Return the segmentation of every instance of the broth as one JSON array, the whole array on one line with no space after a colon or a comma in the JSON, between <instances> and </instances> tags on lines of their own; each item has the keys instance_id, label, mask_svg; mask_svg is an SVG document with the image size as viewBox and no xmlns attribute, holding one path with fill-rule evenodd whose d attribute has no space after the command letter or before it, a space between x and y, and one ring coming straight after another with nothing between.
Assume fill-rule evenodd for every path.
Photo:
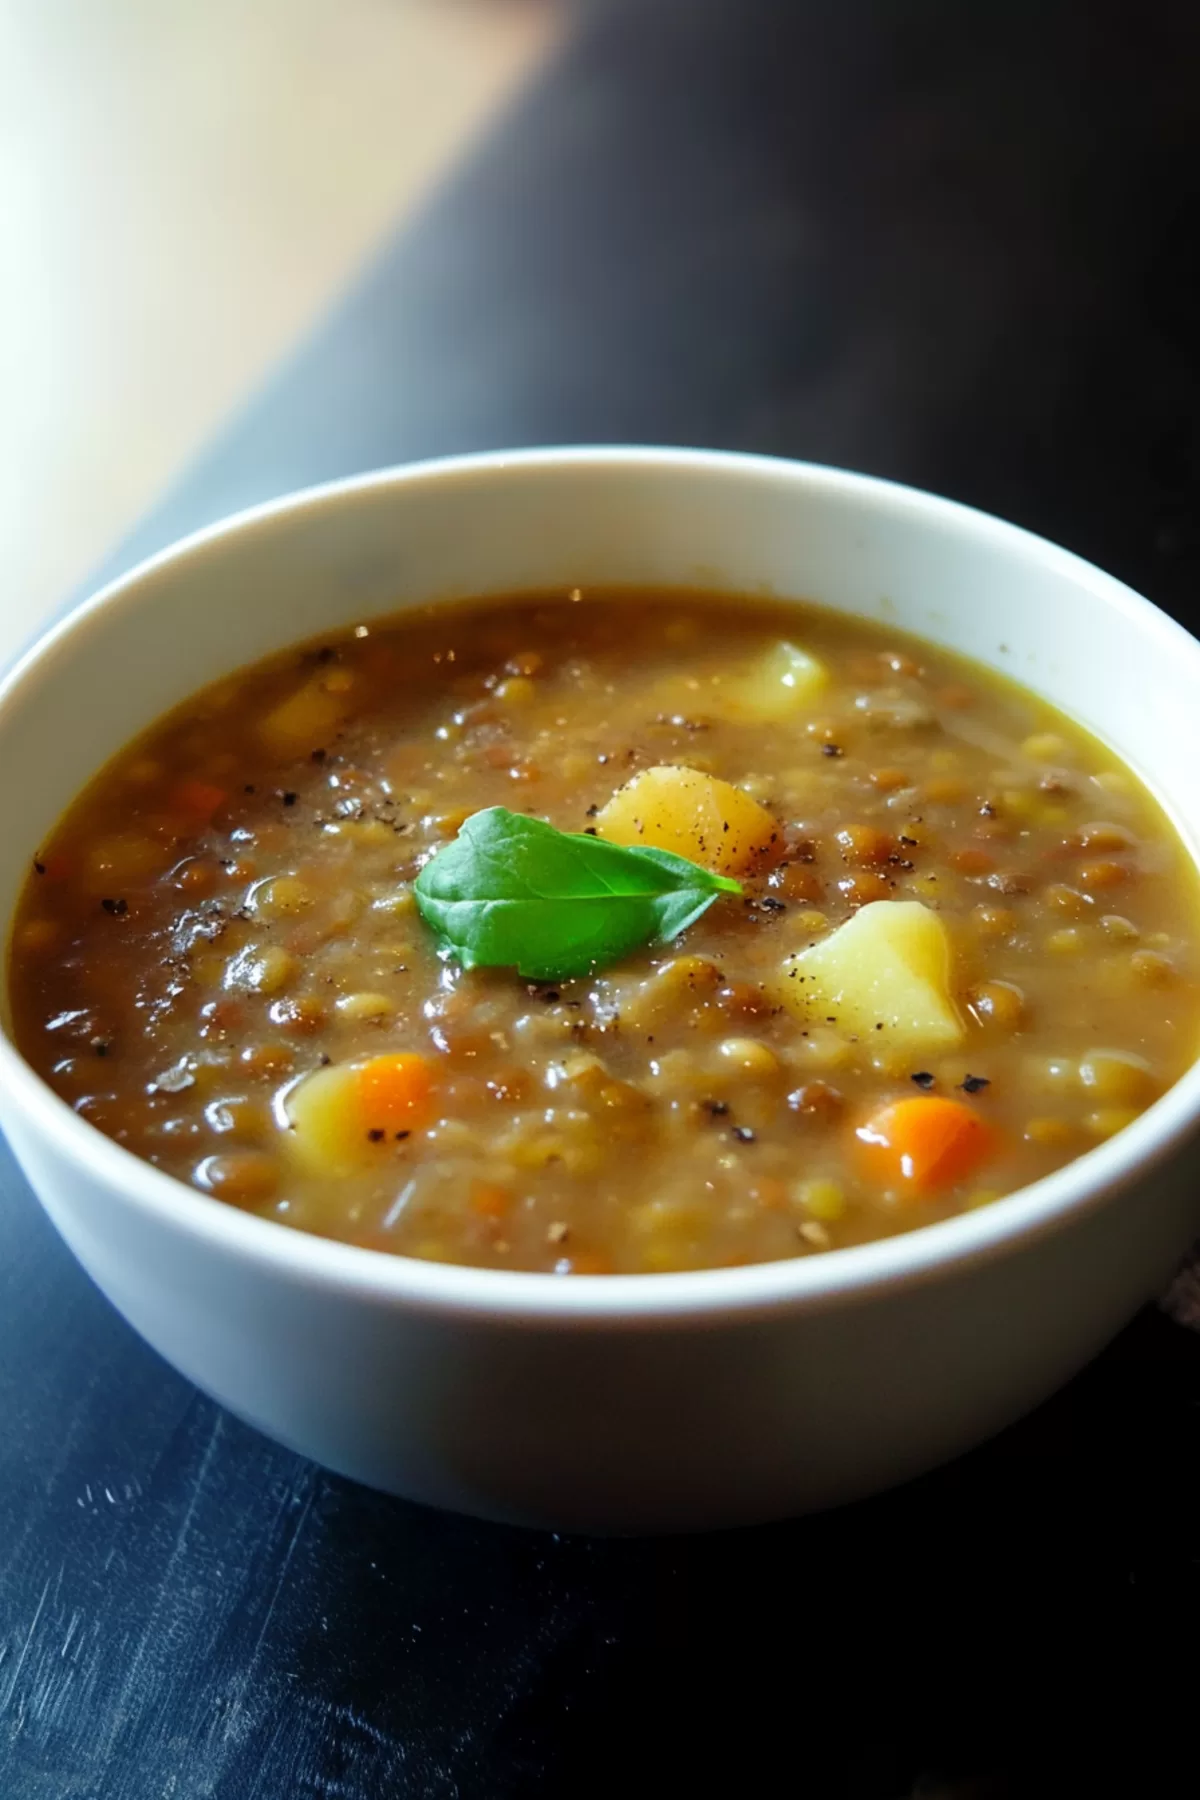
<instances>
[{"instance_id":1,"label":"broth","mask_svg":"<svg viewBox=\"0 0 1200 1800\"><path fill-rule=\"evenodd\" d=\"M665 1272L777 1259L868 1241L995 1201L1118 1132L1186 1069L1197 1051L1196 871L1173 829L1139 781L1096 741L1031 693L922 641L815 608L674 591L523 597L414 611L278 656L206 690L154 726L97 777L38 855L15 922L10 974L17 1043L28 1061L82 1117L147 1161L223 1200L309 1232L416 1257L546 1273ZM494 805L634 847L657 844L737 878L675 942L647 944L583 977L533 980L447 958L418 909L413 880L472 814ZM702 815L727 827L720 842L696 825Z\"/></svg>"}]
</instances>

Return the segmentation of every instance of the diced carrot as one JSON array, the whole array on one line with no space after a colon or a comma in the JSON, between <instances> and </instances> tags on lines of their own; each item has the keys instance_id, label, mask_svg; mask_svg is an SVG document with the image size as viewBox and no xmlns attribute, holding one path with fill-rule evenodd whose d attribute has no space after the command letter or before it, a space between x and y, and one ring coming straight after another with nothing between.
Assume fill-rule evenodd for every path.
<instances>
[{"instance_id":1,"label":"diced carrot","mask_svg":"<svg viewBox=\"0 0 1200 1800\"><path fill-rule=\"evenodd\" d=\"M511 1203L512 1196L508 1190L496 1184L483 1181L477 1181L472 1184L470 1192L470 1209L476 1214L487 1219L498 1220L504 1217Z\"/></svg>"},{"instance_id":2,"label":"diced carrot","mask_svg":"<svg viewBox=\"0 0 1200 1800\"><path fill-rule=\"evenodd\" d=\"M902 1099L882 1109L856 1129L862 1166L881 1187L901 1183L912 1193L928 1193L954 1185L970 1176L986 1158L995 1142L992 1128L968 1107L952 1099L934 1095Z\"/></svg>"},{"instance_id":3,"label":"diced carrot","mask_svg":"<svg viewBox=\"0 0 1200 1800\"><path fill-rule=\"evenodd\" d=\"M171 791L169 802L173 809L195 825L207 825L227 798L226 791L217 786L191 777L178 782Z\"/></svg>"},{"instance_id":4,"label":"diced carrot","mask_svg":"<svg viewBox=\"0 0 1200 1800\"><path fill-rule=\"evenodd\" d=\"M378 1056L361 1065L358 1071L358 1096L361 1112L368 1129L412 1129L424 1123L430 1115L433 1090L433 1076L428 1060L419 1053L401 1053Z\"/></svg>"}]
</instances>

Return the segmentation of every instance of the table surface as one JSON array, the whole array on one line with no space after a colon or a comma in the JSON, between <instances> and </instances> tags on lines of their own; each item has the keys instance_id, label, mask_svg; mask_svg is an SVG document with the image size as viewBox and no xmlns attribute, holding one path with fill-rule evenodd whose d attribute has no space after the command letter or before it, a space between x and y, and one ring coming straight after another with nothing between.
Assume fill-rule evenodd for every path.
<instances>
[{"instance_id":1,"label":"table surface","mask_svg":"<svg viewBox=\"0 0 1200 1800\"><path fill-rule=\"evenodd\" d=\"M506 1799L781 1790L835 1800L1162 1793L1188 1739L1198 1665L1190 1628L1200 1596L1200 1339L1148 1311L1069 1390L992 1445L897 1494L828 1516L728 1537L636 1543L562 1540L431 1514L331 1478L233 1421L164 1367L88 1285L7 1160L0 1169L0 1793L10 1800ZM428 454L541 441L651 441L753 448L855 466L945 491L1048 533L1121 574L1192 626L1200 622L1200 362L1195 335L1200 205L1200 8L1167 0L972 0L620 0L583 8L566 53L121 552L114 568L229 509L313 480Z\"/></svg>"}]
</instances>

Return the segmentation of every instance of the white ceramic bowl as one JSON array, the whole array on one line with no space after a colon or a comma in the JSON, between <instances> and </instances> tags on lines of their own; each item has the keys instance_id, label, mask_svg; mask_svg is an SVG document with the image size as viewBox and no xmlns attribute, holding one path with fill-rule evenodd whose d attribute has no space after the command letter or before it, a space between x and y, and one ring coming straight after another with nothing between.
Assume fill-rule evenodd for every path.
<instances>
[{"instance_id":1,"label":"white ceramic bowl","mask_svg":"<svg viewBox=\"0 0 1200 1800\"><path fill-rule=\"evenodd\" d=\"M1200 1114L1200 1071L1194 1069L1132 1127L1044 1181L983 1211L865 1247L757 1267L662 1276L567 1279L440 1266L325 1242L226 1207L143 1164L78 1117L0 1040L0 1122L49 1215L86 1269L137 1331L205 1391L277 1439L358 1480L441 1506L566 1529L667 1530L760 1521L860 1496L934 1466L1012 1421L1080 1368L1169 1274L1198 1220L1187 1154ZM695 584L800 597L913 630L1021 679L1093 729L1152 784L1193 846L1200 834L1200 646L1144 600L1080 560L1016 529L939 499L852 474L755 458L669 451L585 450L482 457L393 471L324 488L241 516L157 557L86 604L21 662L0 690L0 919L9 917L35 849L84 781L137 731L201 685L288 643L416 601L499 591L606 583Z\"/></svg>"}]
</instances>

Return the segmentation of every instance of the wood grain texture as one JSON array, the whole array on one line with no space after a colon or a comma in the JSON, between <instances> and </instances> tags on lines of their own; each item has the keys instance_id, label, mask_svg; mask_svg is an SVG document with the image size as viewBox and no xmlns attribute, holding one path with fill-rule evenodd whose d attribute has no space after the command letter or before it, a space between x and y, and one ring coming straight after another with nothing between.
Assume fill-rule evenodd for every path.
<instances>
[{"instance_id":1,"label":"wood grain texture","mask_svg":"<svg viewBox=\"0 0 1200 1800\"><path fill-rule=\"evenodd\" d=\"M91 1291L8 1164L0 1170L0 1793L4 1800L443 1800L581 1800L590 1795L795 1793L823 1800L993 1800L1170 1792L1200 1673L1188 1626L1200 1601L1200 1339L1148 1313L1067 1393L991 1447L898 1495L826 1518L730 1537L650 1544L560 1541L433 1515L327 1478L223 1415L164 1368ZM1200 90L1196 8L1149 0L1135 12L1089 0L994 4L642 0L593 9L559 66L122 551L114 566L227 508L311 479L423 453L547 439L647 438L789 450L930 483L1067 538L1194 621L1200 559L1194 258Z\"/></svg>"}]
</instances>

